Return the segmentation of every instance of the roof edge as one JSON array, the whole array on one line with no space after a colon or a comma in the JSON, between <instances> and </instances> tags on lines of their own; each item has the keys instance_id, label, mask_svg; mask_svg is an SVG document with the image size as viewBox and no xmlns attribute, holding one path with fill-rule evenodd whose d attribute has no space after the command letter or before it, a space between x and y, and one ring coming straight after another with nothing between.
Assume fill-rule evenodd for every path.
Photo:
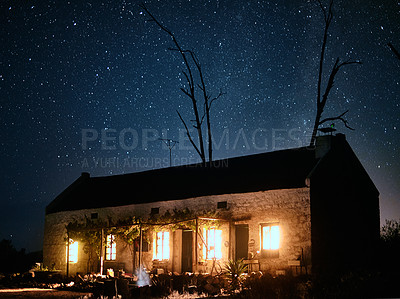
<instances>
[{"instance_id":1,"label":"roof edge","mask_svg":"<svg viewBox=\"0 0 400 299\"><path fill-rule=\"evenodd\" d=\"M71 184L64 190L52 201L46 206L45 213L46 215L54 212L51 211L53 210L57 210L56 206L59 202L63 200L63 198L67 196L74 191L77 187L86 182L90 180L90 174L87 172L82 172L80 177L79 177Z\"/></svg>"}]
</instances>

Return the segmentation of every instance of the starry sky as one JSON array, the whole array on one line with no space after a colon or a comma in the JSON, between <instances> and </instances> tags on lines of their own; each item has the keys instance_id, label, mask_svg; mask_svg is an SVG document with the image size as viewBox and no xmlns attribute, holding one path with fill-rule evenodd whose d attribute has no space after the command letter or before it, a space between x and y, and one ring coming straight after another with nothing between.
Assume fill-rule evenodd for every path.
<instances>
[{"instance_id":1,"label":"starry sky","mask_svg":"<svg viewBox=\"0 0 400 299\"><path fill-rule=\"evenodd\" d=\"M193 118L190 101L179 89L185 86L182 61L177 53L167 49L174 46L170 38L152 22L135 1L120 0L64 1L17 1L1 0L0 5L0 166L0 239L11 239L16 248L25 248L29 251L40 250L42 245L45 206L84 172L99 176L134 172L169 166L169 150L159 138L169 138L180 142L172 149L172 164L177 165L200 161L185 137L183 126L177 115L177 109L189 124ZM248 0L147 0L146 6L176 37L183 48L195 51L202 65L209 93L215 97L221 90L226 94L213 104L211 113L216 159L308 145L314 118L319 58L323 29L322 13L316 2L287 0L266 1ZM361 60L364 64L347 66L338 75L323 117L335 116L349 109L346 118L355 131L348 130L339 122L335 124L338 132L345 133L350 144L380 191L381 224L386 219L400 219L400 62L386 45L389 41L400 50L400 2L391 0L338 1L334 4L334 14L327 45L325 75L329 72L336 58Z\"/></svg>"}]
</instances>

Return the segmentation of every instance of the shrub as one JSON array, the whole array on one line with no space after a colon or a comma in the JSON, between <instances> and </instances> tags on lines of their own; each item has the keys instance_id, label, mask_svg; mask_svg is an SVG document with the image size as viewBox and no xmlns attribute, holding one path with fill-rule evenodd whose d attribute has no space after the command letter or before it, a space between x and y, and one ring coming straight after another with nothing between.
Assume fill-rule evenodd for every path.
<instances>
[{"instance_id":1,"label":"shrub","mask_svg":"<svg viewBox=\"0 0 400 299\"><path fill-rule=\"evenodd\" d=\"M230 260L225 264L224 271L229 280L231 291L234 291L241 288L243 275L247 270L247 266L248 265L244 264L243 259L238 259L240 260Z\"/></svg>"},{"instance_id":2,"label":"shrub","mask_svg":"<svg viewBox=\"0 0 400 299\"><path fill-rule=\"evenodd\" d=\"M238 298L256 298L254 299L263 298L309 298L308 294L309 290L308 282L306 277L295 277L288 275L275 277L271 276L273 275L260 273L254 273L247 277L243 284L243 290L240 295L235 296Z\"/></svg>"}]
</instances>

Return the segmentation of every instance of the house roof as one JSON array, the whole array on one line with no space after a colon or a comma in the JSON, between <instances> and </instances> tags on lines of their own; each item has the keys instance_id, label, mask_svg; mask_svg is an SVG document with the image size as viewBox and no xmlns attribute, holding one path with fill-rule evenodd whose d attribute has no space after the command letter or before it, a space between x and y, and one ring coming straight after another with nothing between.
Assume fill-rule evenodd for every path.
<instances>
[{"instance_id":1,"label":"house roof","mask_svg":"<svg viewBox=\"0 0 400 299\"><path fill-rule=\"evenodd\" d=\"M377 196L379 195L379 192L371 179L349 144L345 141L345 135L339 134L330 139L325 137L330 137L328 136L323 136L317 140L324 144L322 147L326 146L327 142L329 144L328 149L313 169L308 176L309 179L317 181L320 180L324 180L332 184L342 182L350 182L356 188L361 191L361 189ZM317 142L316 152L317 151L316 155L318 158L318 144Z\"/></svg>"},{"instance_id":2,"label":"house roof","mask_svg":"<svg viewBox=\"0 0 400 299\"><path fill-rule=\"evenodd\" d=\"M134 204L192 198L203 196L240 193L306 187L306 180L315 172L315 168L320 159L316 158L316 150L305 147L283 150L214 161L212 166L205 167L200 164L187 165L127 174L102 177L90 177L88 173L84 173L49 204L46 209L46 214L64 211L119 206ZM344 137L339 139L344 142L350 148Z\"/></svg>"},{"instance_id":3,"label":"house roof","mask_svg":"<svg viewBox=\"0 0 400 299\"><path fill-rule=\"evenodd\" d=\"M200 164L194 164L146 171L128 174L100 177L89 177L88 173L84 173L49 204L46 209L46 214L64 211L115 206L190 198L211 195L238 193L287 188L305 187L305 179L318 161L314 158L314 150L303 148L294 149L277 151L214 161L213 167L205 167Z\"/></svg>"}]
</instances>

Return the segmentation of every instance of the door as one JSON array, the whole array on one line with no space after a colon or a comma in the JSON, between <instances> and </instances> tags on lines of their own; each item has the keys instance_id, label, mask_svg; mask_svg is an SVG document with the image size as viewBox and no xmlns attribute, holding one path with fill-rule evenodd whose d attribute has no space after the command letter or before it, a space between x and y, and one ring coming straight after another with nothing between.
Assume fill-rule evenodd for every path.
<instances>
[{"instance_id":1,"label":"door","mask_svg":"<svg viewBox=\"0 0 400 299\"><path fill-rule=\"evenodd\" d=\"M182 266L181 271L182 273L187 272L192 272L192 261L193 241L193 232L190 230L183 230L182 233Z\"/></svg>"},{"instance_id":2,"label":"door","mask_svg":"<svg viewBox=\"0 0 400 299\"><path fill-rule=\"evenodd\" d=\"M249 229L248 224L242 224L238 225L235 225L235 258L236 260L241 259L248 259L248 251L249 233Z\"/></svg>"}]
</instances>

